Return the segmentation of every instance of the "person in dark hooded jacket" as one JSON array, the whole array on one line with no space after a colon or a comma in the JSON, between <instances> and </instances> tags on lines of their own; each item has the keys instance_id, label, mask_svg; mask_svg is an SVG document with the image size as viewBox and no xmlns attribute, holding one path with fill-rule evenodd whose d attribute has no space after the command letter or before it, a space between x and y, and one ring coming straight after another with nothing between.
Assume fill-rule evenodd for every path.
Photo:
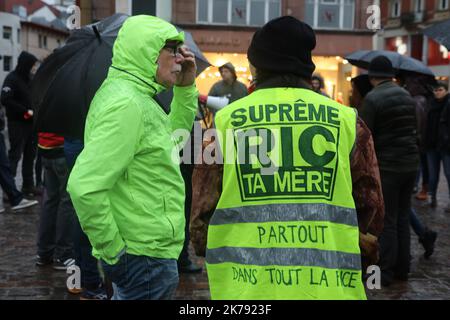
<instances>
[{"instance_id":1,"label":"person in dark hooded jacket","mask_svg":"<svg viewBox=\"0 0 450 320\"><path fill-rule=\"evenodd\" d=\"M237 80L236 72L234 67L231 63L227 63L218 68L223 80L220 81L214 84L210 91L208 95L210 96L223 97L227 97L229 100L229 104L239 99L244 97L248 95L247 87L241 82Z\"/></svg>"},{"instance_id":2,"label":"person in dark hooded jacket","mask_svg":"<svg viewBox=\"0 0 450 320\"><path fill-rule=\"evenodd\" d=\"M8 74L2 87L1 96L1 103L5 106L8 123L9 138L10 142L9 159L12 173L15 178L18 164L23 154L22 170L23 182L22 191L28 195L33 195L40 194L34 185L33 168L34 159L36 154L37 144L36 134L33 130L33 115L34 113L31 98L30 85L32 74L32 70L38 61L35 56L23 50L18 59L18 64L14 71Z\"/></svg>"},{"instance_id":3,"label":"person in dark hooded jacket","mask_svg":"<svg viewBox=\"0 0 450 320\"><path fill-rule=\"evenodd\" d=\"M430 180L429 194L430 198L430 206L434 209L437 205L437 201L436 197L437 189L439 183L440 169L442 162L448 186L450 187L450 150L449 127L447 123L449 122L448 110L450 107L450 96L448 92L448 84L440 80L434 89L434 98L430 100L430 105L427 117L427 123L425 135L425 143L427 154L428 165ZM447 212L450 212L450 206L447 207Z\"/></svg>"}]
</instances>

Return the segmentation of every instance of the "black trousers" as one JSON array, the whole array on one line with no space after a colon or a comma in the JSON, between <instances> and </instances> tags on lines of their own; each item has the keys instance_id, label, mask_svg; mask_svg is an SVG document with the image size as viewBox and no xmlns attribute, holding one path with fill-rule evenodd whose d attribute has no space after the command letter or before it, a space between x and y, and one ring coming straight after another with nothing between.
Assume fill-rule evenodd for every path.
<instances>
[{"instance_id":1,"label":"black trousers","mask_svg":"<svg viewBox=\"0 0 450 320\"><path fill-rule=\"evenodd\" d=\"M417 173L416 171L410 172L402 172L380 171L385 207L384 228L380 236L380 259L379 264L382 275L382 281L389 283L396 277L404 277L408 275L410 264L410 227L409 222L411 206L411 197L414 186Z\"/></svg>"},{"instance_id":2,"label":"black trousers","mask_svg":"<svg viewBox=\"0 0 450 320\"><path fill-rule=\"evenodd\" d=\"M45 177L44 182L45 188L38 232L38 255L44 258L54 258L63 260L74 257L73 248L74 213L69 195L66 190L68 177L68 171L66 159L64 156L54 159L42 158L44 167Z\"/></svg>"},{"instance_id":3,"label":"black trousers","mask_svg":"<svg viewBox=\"0 0 450 320\"><path fill-rule=\"evenodd\" d=\"M190 239L189 226L192 201L192 176L194 168L194 164L180 164L180 170L184 180L185 186L185 217L186 221L185 232L185 239L182 251L178 260L179 264L186 264L189 259L189 253L188 251Z\"/></svg>"},{"instance_id":4,"label":"black trousers","mask_svg":"<svg viewBox=\"0 0 450 320\"><path fill-rule=\"evenodd\" d=\"M6 193L10 201L12 206L19 204L23 198L22 193L18 190L17 190L14 178L11 172L9 161L6 151L6 147L4 139L3 132L0 131L0 184L2 189L4 193Z\"/></svg>"},{"instance_id":5,"label":"black trousers","mask_svg":"<svg viewBox=\"0 0 450 320\"><path fill-rule=\"evenodd\" d=\"M10 143L9 158L11 170L14 177L16 176L18 164L23 154L22 166L23 188L30 188L34 186L34 162L36 154L37 144L37 136L33 129L32 123L18 122L9 121L8 124L8 130Z\"/></svg>"}]
</instances>

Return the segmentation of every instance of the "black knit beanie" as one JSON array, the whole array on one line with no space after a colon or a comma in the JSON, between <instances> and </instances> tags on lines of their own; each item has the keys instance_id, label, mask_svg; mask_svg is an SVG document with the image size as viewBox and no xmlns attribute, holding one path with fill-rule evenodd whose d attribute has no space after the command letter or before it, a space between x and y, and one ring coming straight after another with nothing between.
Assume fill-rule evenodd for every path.
<instances>
[{"instance_id":1,"label":"black knit beanie","mask_svg":"<svg viewBox=\"0 0 450 320\"><path fill-rule=\"evenodd\" d=\"M315 34L310 26L291 16L283 16L270 21L255 33L253 37L247 53L249 61L258 69L279 74L293 74L303 78L310 79L315 69L311 52L316 47L316 41Z\"/></svg>"}]
</instances>

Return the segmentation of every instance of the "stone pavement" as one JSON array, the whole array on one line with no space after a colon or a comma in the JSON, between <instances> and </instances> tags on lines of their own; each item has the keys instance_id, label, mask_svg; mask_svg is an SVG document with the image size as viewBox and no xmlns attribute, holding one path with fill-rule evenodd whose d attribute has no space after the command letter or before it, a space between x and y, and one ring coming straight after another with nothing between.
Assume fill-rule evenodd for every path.
<instances>
[{"instance_id":1,"label":"stone pavement","mask_svg":"<svg viewBox=\"0 0 450 320\"><path fill-rule=\"evenodd\" d=\"M64 271L56 271L49 267L35 267L36 242L40 205L14 214L7 205L6 212L0 214L0 300L11 299L78 299L76 295L69 294L65 288L67 276ZM410 278L408 282L395 284L388 288L377 290L368 290L368 298L374 300L386 299L390 300L409 299L419 300L426 299L450 299L450 214L444 212L443 208L447 205L448 193L447 188L444 184L445 179L442 175L439 191L437 209L431 209L424 202L413 201L420 217L425 224L439 233L434 254L428 261L423 258L423 250L416 236L412 231L411 239L412 257ZM204 271L200 274L180 276L180 284L174 298L181 299L203 300L209 299L209 293L206 272ZM203 264L203 258L194 258L197 263Z\"/></svg>"}]
</instances>

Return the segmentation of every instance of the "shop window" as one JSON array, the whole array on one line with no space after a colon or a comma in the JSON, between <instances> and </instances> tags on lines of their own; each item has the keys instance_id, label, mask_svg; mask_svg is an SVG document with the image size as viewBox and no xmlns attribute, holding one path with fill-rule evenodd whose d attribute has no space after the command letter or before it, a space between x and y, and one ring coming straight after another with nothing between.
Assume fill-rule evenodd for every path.
<instances>
[{"instance_id":1,"label":"shop window","mask_svg":"<svg viewBox=\"0 0 450 320\"><path fill-rule=\"evenodd\" d=\"M7 39L8 40L12 38L12 27L7 26L3 26L3 39Z\"/></svg>"},{"instance_id":2,"label":"shop window","mask_svg":"<svg viewBox=\"0 0 450 320\"><path fill-rule=\"evenodd\" d=\"M428 37L428 65L431 66L444 65L448 65L450 60L449 59L449 54L447 49L432 39Z\"/></svg>"},{"instance_id":3,"label":"shop window","mask_svg":"<svg viewBox=\"0 0 450 320\"><path fill-rule=\"evenodd\" d=\"M410 36L411 50L411 57L412 57L420 61L422 61L423 57L423 45L424 47L423 40L423 35L412 35Z\"/></svg>"},{"instance_id":4,"label":"shop window","mask_svg":"<svg viewBox=\"0 0 450 320\"><path fill-rule=\"evenodd\" d=\"M3 56L3 70L6 72L10 72L12 68L12 57L10 56Z\"/></svg>"},{"instance_id":5,"label":"shop window","mask_svg":"<svg viewBox=\"0 0 450 320\"><path fill-rule=\"evenodd\" d=\"M228 22L228 0L213 0L213 22L220 23L224 23L224 24Z\"/></svg>"},{"instance_id":6,"label":"shop window","mask_svg":"<svg viewBox=\"0 0 450 320\"><path fill-rule=\"evenodd\" d=\"M397 37L387 38L385 41L385 49L389 51L394 51L398 53L403 55L407 55L408 53L408 39L407 35L402 37Z\"/></svg>"},{"instance_id":7,"label":"shop window","mask_svg":"<svg viewBox=\"0 0 450 320\"><path fill-rule=\"evenodd\" d=\"M415 0L414 5L414 11L416 12L420 12L424 11L424 0Z\"/></svg>"},{"instance_id":8,"label":"shop window","mask_svg":"<svg viewBox=\"0 0 450 320\"><path fill-rule=\"evenodd\" d=\"M306 22L315 28L334 29L352 29L354 25L355 5L355 0L307 0L306 5L304 18Z\"/></svg>"},{"instance_id":9,"label":"shop window","mask_svg":"<svg viewBox=\"0 0 450 320\"><path fill-rule=\"evenodd\" d=\"M262 26L268 21L281 15L281 0L197 0L197 22L200 23L217 24L240 25Z\"/></svg>"},{"instance_id":10,"label":"shop window","mask_svg":"<svg viewBox=\"0 0 450 320\"><path fill-rule=\"evenodd\" d=\"M39 48L43 48L46 49L47 47L47 36L41 35L38 36L39 44Z\"/></svg>"},{"instance_id":11,"label":"shop window","mask_svg":"<svg viewBox=\"0 0 450 320\"><path fill-rule=\"evenodd\" d=\"M252 25L263 25L265 20L265 1L256 0L252 0L251 3L251 9L250 16L251 14L250 23Z\"/></svg>"},{"instance_id":12,"label":"shop window","mask_svg":"<svg viewBox=\"0 0 450 320\"><path fill-rule=\"evenodd\" d=\"M197 3L197 8L198 6L197 13L197 21L200 22L208 22L208 0L198 0Z\"/></svg>"},{"instance_id":13,"label":"shop window","mask_svg":"<svg viewBox=\"0 0 450 320\"><path fill-rule=\"evenodd\" d=\"M445 10L449 9L449 0L438 0L438 9L441 10Z\"/></svg>"},{"instance_id":14,"label":"shop window","mask_svg":"<svg viewBox=\"0 0 450 320\"><path fill-rule=\"evenodd\" d=\"M231 12L232 18L232 22L231 20L232 25L246 25L247 19L247 1L245 0L232 0L232 14Z\"/></svg>"},{"instance_id":15,"label":"shop window","mask_svg":"<svg viewBox=\"0 0 450 320\"><path fill-rule=\"evenodd\" d=\"M400 17L401 13L401 1L399 0L394 0L392 1L391 2L391 6L390 10L391 14L391 18L396 18Z\"/></svg>"}]
</instances>

